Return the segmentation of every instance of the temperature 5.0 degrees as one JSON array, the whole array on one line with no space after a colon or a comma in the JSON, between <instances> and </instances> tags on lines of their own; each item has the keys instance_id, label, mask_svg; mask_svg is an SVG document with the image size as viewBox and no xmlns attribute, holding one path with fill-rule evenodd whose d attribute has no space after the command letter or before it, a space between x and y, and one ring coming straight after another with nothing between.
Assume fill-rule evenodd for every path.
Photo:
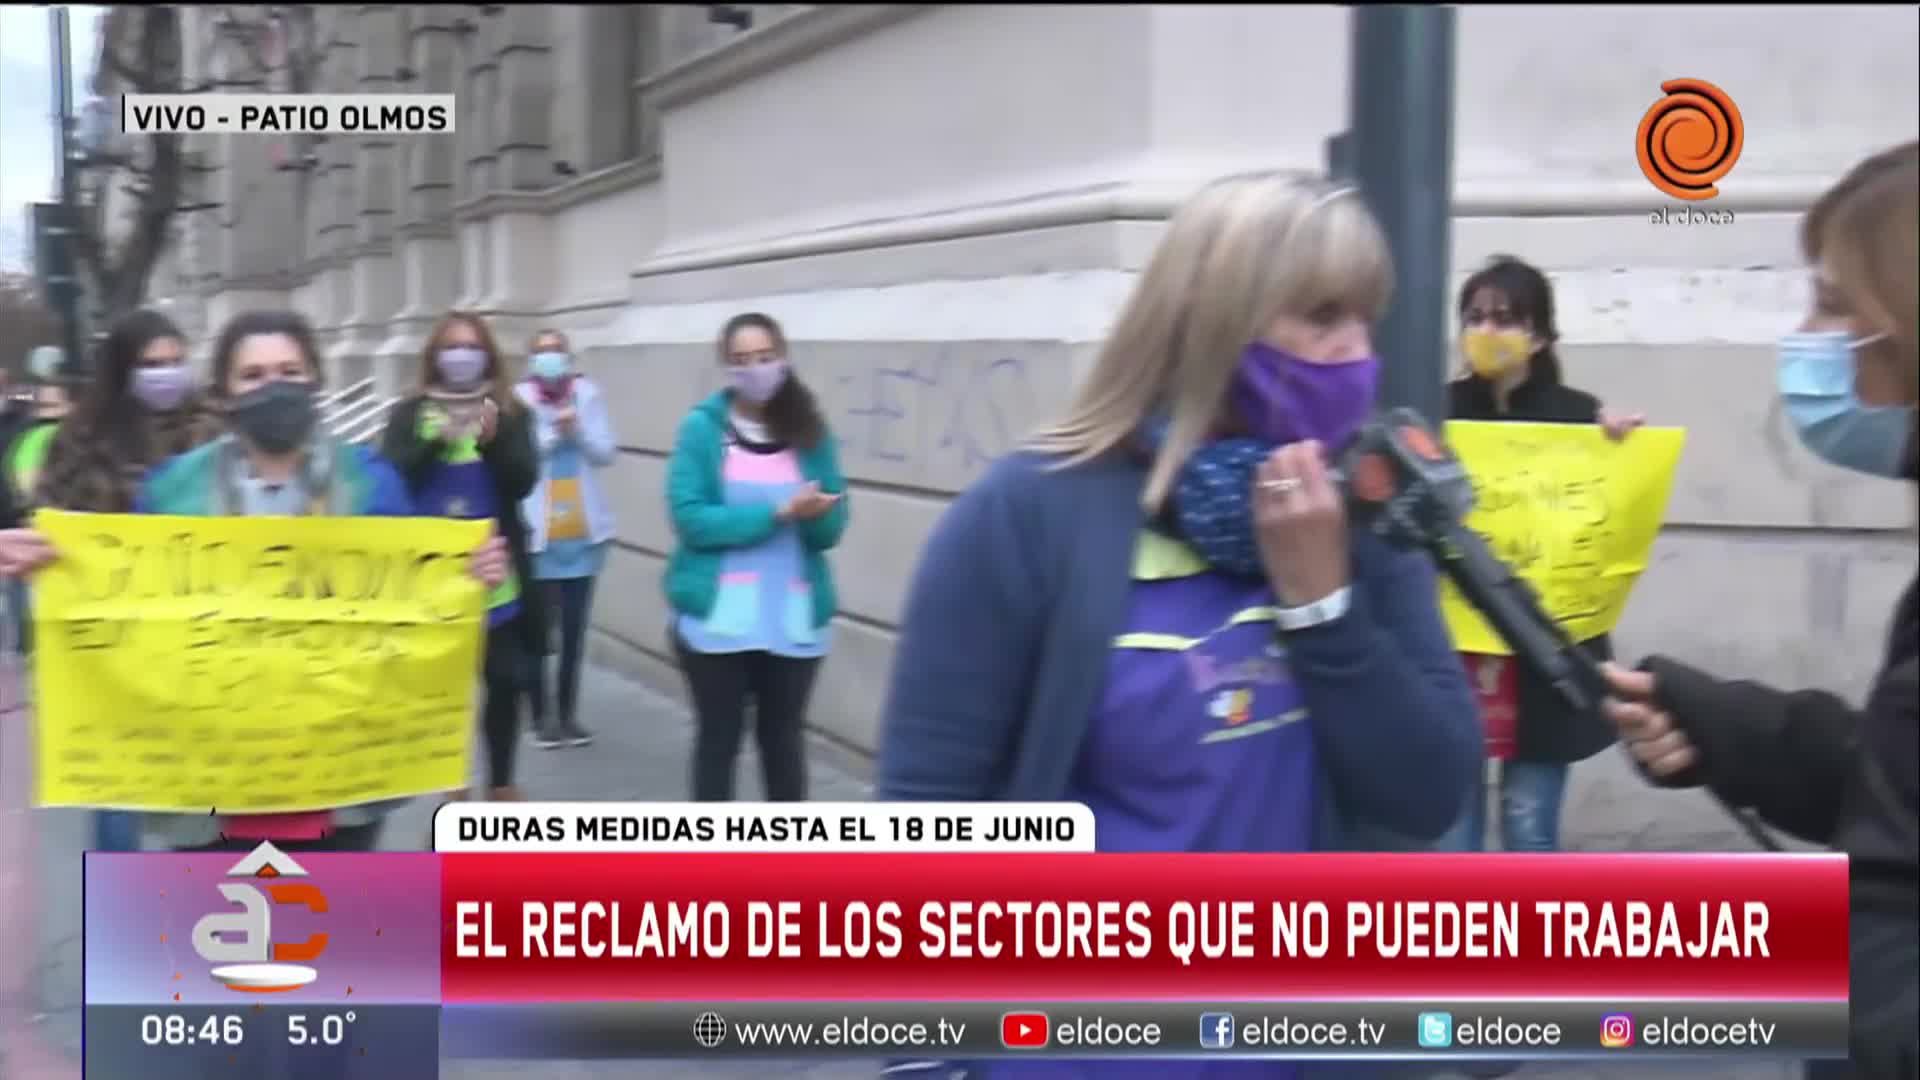
<instances>
[{"instance_id":1,"label":"temperature 5.0 degrees","mask_svg":"<svg viewBox=\"0 0 1920 1080\"><path fill-rule=\"evenodd\" d=\"M288 1017L288 1040L291 1045L317 1045L336 1046L345 1041L348 1026L356 1020L356 1014L351 1011L341 1013L329 1013L318 1018L317 1024L310 1026L308 1016L304 1014L293 1014Z\"/></svg>"}]
</instances>

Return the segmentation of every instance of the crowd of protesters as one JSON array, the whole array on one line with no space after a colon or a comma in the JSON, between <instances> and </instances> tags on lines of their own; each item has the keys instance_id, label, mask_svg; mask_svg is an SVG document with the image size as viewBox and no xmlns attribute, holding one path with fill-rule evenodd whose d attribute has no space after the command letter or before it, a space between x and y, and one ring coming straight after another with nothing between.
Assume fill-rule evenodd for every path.
<instances>
[{"instance_id":1,"label":"crowd of protesters","mask_svg":"<svg viewBox=\"0 0 1920 1080\"><path fill-rule=\"evenodd\" d=\"M1073 800L1091 807L1104 851L1287 852L1355 850L1380 833L1435 850L1484 850L1494 795L1500 847L1554 852L1569 766L1622 744L1651 784L1706 788L1784 831L1852 856L1854 1060L1809 1075L1914 1076L1920 798L1914 585L1898 598L1881 671L1861 709L1829 694L1723 681L1666 656L1623 668L1604 635L1579 644L1605 666L1615 695L1597 715L1572 711L1535 672L1454 649L1428 561L1352 526L1330 458L1373 414L1380 364L1371 332L1392 298L1393 254L1360 193L1324 179L1258 173L1213 182L1176 213L1068 410L955 498L930 537L912 580L881 720L876 796L891 800ZM136 311L112 327L81 390L46 377L32 398L9 398L0 445L0 570L16 581L15 615L30 609L32 574L60 556L31 525L31 511L271 516L445 516L493 524L470 569L488 590L476 725L486 752L486 779L473 797L515 802L517 742L553 749L592 741L578 709L580 670L595 584L616 531L606 471L618 457L606 398L553 329L510 356L479 315L451 312L434 329L376 450L340 441L318 412L324 372L311 328L291 312L243 313L219 333L204 384L186 363L189 343L163 316ZM851 523L836 439L775 318L744 312L719 328L715 356L726 385L687 410L665 465L668 637L697 723L689 786L699 800L733 799L739 751L751 730L769 800L806 799L804 720L838 607L830 555ZM1860 163L1804 217L1800 243L1814 278L1814 308L1778 348L1778 400L1810 449L1838 466L1916 480L1920 151L1911 142ZM1473 272L1457 296L1459 372L1447 388L1451 419L1593 425L1629 440L1643 417L1615 411L1565 381L1549 276L1504 255ZM393 802L251 818L102 814L98 847L137 847L140 829L176 850L270 839L292 848L371 849ZM971 1078L1129 1076L1119 1063L1030 1062L962 1066ZM1296 1065L1251 1062L1239 1076L1294 1077ZM1139 1072L1172 1080L1200 1068L1156 1061Z\"/></svg>"}]
</instances>

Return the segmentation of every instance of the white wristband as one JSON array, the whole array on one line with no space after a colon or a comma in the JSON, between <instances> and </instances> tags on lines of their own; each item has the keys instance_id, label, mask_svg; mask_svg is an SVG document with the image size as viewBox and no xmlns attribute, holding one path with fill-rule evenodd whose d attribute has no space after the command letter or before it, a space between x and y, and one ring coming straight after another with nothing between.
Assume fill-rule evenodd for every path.
<instances>
[{"instance_id":1,"label":"white wristband","mask_svg":"<svg viewBox=\"0 0 1920 1080\"><path fill-rule=\"evenodd\" d=\"M1348 612L1351 604L1351 586L1346 586L1317 601L1299 607L1278 609L1275 617L1276 625L1283 631L1296 631L1338 620Z\"/></svg>"}]
</instances>

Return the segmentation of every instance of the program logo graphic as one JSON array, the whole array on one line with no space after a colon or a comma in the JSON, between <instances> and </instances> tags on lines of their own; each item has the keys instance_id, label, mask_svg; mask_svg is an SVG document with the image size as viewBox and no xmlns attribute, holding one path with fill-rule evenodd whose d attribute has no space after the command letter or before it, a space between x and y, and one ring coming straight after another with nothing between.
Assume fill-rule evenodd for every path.
<instances>
[{"instance_id":1,"label":"program logo graphic","mask_svg":"<svg viewBox=\"0 0 1920 1080\"><path fill-rule=\"evenodd\" d=\"M1453 1020L1450 1013L1440 1012L1428 1012L1419 1014L1416 1024L1418 1043L1422 1048L1437 1049L1449 1048L1452 1044Z\"/></svg>"},{"instance_id":2,"label":"program logo graphic","mask_svg":"<svg viewBox=\"0 0 1920 1080\"><path fill-rule=\"evenodd\" d=\"M1203 1013L1199 1022L1199 1042L1203 1049L1229 1049L1235 1045L1235 1018L1233 1014L1222 1012Z\"/></svg>"},{"instance_id":3,"label":"program logo graphic","mask_svg":"<svg viewBox=\"0 0 1920 1080\"><path fill-rule=\"evenodd\" d=\"M1710 199L1720 194L1716 184L1731 172L1741 157L1744 140L1744 124L1739 109L1727 93L1714 84L1699 79L1685 78L1664 81L1661 86L1664 96L1655 102L1641 120L1636 137L1637 156L1644 175L1659 191L1679 199L1693 201Z\"/></svg>"},{"instance_id":4,"label":"program logo graphic","mask_svg":"<svg viewBox=\"0 0 1920 1080\"><path fill-rule=\"evenodd\" d=\"M278 879L308 877L308 871L268 842L263 842L228 871L227 877L266 882L265 894L254 884L229 880L216 885L222 896L241 909L216 912L201 918L191 930L194 952L213 966L211 977L236 992L265 993L291 991L314 982L319 972L309 965L325 951L329 936L322 931L298 943L273 943L271 936L271 904L301 905L320 915L328 911L327 896L310 882L282 882Z\"/></svg>"},{"instance_id":5,"label":"program logo graphic","mask_svg":"<svg viewBox=\"0 0 1920 1080\"><path fill-rule=\"evenodd\" d=\"M1616 1013L1603 1016L1600 1025L1600 1043L1603 1048L1614 1049L1633 1047L1635 1027L1631 1014Z\"/></svg>"}]
</instances>

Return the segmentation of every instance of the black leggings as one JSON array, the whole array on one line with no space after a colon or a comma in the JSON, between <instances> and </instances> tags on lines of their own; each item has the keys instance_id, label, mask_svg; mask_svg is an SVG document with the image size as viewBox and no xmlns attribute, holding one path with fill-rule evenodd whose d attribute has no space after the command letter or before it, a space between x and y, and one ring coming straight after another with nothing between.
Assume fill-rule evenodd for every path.
<instances>
[{"instance_id":1,"label":"black leggings","mask_svg":"<svg viewBox=\"0 0 1920 1080\"><path fill-rule=\"evenodd\" d=\"M489 629L486 634L483 672L484 696L481 720L488 758L489 787L506 787L513 783L516 745L519 733L519 699L525 684L526 649L521 637L523 630L517 619Z\"/></svg>"},{"instance_id":2,"label":"black leggings","mask_svg":"<svg viewBox=\"0 0 1920 1080\"><path fill-rule=\"evenodd\" d=\"M564 726L572 725L575 719L586 630L588 625L594 582L592 577L545 580L538 583L546 611L559 635L558 683L556 689L558 722ZM546 659L536 655L529 666L529 697L531 701L531 716L536 730L544 729L547 712Z\"/></svg>"},{"instance_id":3,"label":"black leggings","mask_svg":"<svg viewBox=\"0 0 1920 1080\"><path fill-rule=\"evenodd\" d=\"M730 801L734 796L734 768L744 731L747 702L754 703L754 728L768 801L800 801L806 799L807 781L803 733L804 715L820 660L781 657L765 651L710 654L689 650L676 632L674 642L689 689L697 724L692 783L694 801Z\"/></svg>"}]
</instances>

